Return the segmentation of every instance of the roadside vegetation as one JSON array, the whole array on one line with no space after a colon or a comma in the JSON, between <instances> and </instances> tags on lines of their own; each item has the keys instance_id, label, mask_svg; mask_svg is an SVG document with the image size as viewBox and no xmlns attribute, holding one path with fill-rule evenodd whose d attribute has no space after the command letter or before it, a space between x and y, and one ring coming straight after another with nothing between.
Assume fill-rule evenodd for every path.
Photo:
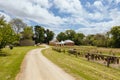
<instances>
[{"instance_id":1,"label":"roadside vegetation","mask_svg":"<svg viewBox=\"0 0 120 80\"><path fill-rule=\"evenodd\" d=\"M24 57L29 50L36 48L37 48L39 47L34 47L30 46L28 47L13 47L15 48L11 50L8 48L3 48L0 52L0 80L14 80L16 76L20 69L20 66L24 58Z\"/></svg>"},{"instance_id":2,"label":"roadside vegetation","mask_svg":"<svg viewBox=\"0 0 120 80\"><path fill-rule=\"evenodd\" d=\"M109 68L104 65L94 62L90 61L86 61L88 60L82 57L79 57L75 58L77 57L73 55L69 55L66 51L65 53L62 52L60 53L53 50L51 49L53 48L48 48L50 49L43 50L43 55L45 56L53 62L65 70L65 71L69 73L75 77L76 77L77 80L119 80L120 78L120 69L117 69L109 67ZM104 50L104 48L99 48L97 49L103 51L107 51L105 53L108 54L108 53L106 53L107 52L109 52L110 49L106 49ZM81 49L89 49L94 47L86 48L88 47L84 48L84 47ZM81 47L76 47L79 48ZM119 53L119 50L118 51Z\"/></svg>"},{"instance_id":3,"label":"roadside vegetation","mask_svg":"<svg viewBox=\"0 0 120 80\"><path fill-rule=\"evenodd\" d=\"M64 32L60 32L57 36L56 38L60 41L63 41L68 39L74 41L75 43L75 45L80 45L95 46L100 47L115 48L120 48L120 26L113 26L110 31L107 32L103 34L101 33L94 34L90 34L86 35L80 32L76 32L73 30L67 30Z\"/></svg>"},{"instance_id":4,"label":"roadside vegetation","mask_svg":"<svg viewBox=\"0 0 120 80\"><path fill-rule=\"evenodd\" d=\"M25 46L29 46L29 45L31 46L35 44L42 43L49 43L49 41L53 39L54 35L54 32L48 29L44 29L44 28L38 25L34 26L29 26L20 19L18 18L14 18L10 20L10 22L5 21L5 17L4 16L0 14L0 49L4 48L6 45L21 46L19 45Z\"/></svg>"}]
</instances>

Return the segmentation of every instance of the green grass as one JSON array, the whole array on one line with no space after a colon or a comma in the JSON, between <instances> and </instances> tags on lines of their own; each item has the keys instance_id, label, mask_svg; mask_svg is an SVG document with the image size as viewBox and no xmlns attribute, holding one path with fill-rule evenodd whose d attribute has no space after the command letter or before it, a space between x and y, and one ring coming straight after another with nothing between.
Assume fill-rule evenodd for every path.
<instances>
[{"instance_id":1,"label":"green grass","mask_svg":"<svg viewBox=\"0 0 120 80\"><path fill-rule=\"evenodd\" d=\"M69 53L61 53L54 51L50 48L49 49L43 50L43 55L45 56L53 62L62 68L67 72L74 76L77 80L120 80L120 70L118 69L111 68L111 67L109 68L101 64L93 62L88 61L84 58L79 57L79 58L74 57L76 56L71 55L71 56L67 54Z\"/></svg>"},{"instance_id":2,"label":"green grass","mask_svg":"<svg viewBox=\"0 0 120 80\"><path fill-rule=\"evenodd\" d=\"M3 50L0 52L0 80L14 80L16 76L20 69L20 66L26 53L30 50L35 48L39 48L37 47L32 46L28 47L15 47L11 50L8 48L1 49Z\"/></svg>"},{"instance_id":3,"label":"green grass","mask_svg":"<svg viewBox=\"0 0 120 80\"><path fill-rule=\"evenodd\" d=\"M106 54L110 55L115 54L116 56L120 56L120 48L105 48L101 47L89 46L69 46L59 47L58 45L58 48L67 50L72 49L76 49L78 53L79 52L83 54L84 54L88 52L90 53L94 53L99 52L97 53L101 52L102 54Z\"/></svg>"}]
</instances>

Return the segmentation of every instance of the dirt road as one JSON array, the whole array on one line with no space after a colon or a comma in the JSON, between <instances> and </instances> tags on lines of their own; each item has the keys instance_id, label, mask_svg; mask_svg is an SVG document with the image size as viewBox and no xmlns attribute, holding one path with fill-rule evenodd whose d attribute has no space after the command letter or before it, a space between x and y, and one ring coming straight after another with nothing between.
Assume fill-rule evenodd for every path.
<instances>
[{"instance_id":1,"label":"dirt road","mask_svg":"<svg viewBox=\"0 0 120 80\"><path fill-rule=\"evenodd\" d=\"M22 64L20 73L17 75L16 80L75 80L73 77L66 73L61 69L50 61L45 57L42 55L41 51L43 48L41 49L36 49L32 50L29 52L28 53L25 58ZM48 46L45 47L48 48Z\"/></svg>"}]
</instances>

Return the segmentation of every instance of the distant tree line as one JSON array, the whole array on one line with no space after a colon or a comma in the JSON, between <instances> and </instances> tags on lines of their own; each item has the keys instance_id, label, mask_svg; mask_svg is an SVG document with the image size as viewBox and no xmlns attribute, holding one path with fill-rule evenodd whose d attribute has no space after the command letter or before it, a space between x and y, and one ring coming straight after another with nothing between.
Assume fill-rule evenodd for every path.
<instances>
[{"instance_id":1,"label":"distant tree line","mask_svg":"<svg viewBox=\"0 0 120 80\"><path fill-rule=\"evenodd\" d=\"M19 45L19 41L22 40L27 40L25 39L30 40L34 40L36 44L39 43L49 43L49 41L53 39L54 35L54 32L48 29L43 29L45 28L38 25L34 26L29 26L22 21L21 19L15 18L10 21L11 22L6 22L4 18L5 18L4 16L0 15L0 49L6 46L7 45L12 45L10 44L15 45Z\"/></svg>"},{"instance_id":2,"label":"distant tree line","mask_svg":"<svg viewBox=\"0 0 120 80\"><path fill-rule=\"evenodd\" d=\"M49 43L49 41L53 39L54 35L54 32L39 25L33 26L29 26L22 21L21 19L15 18L10 21L11 22L6 22L4 18L4 16L0 15L0 49L10 44L15 45L19 44L19 41L22 40L28 39L30 40L34 40L36 44L39 43ZM67 30L64 32L60 32L57 36L56 38L60 41L63 41L69 39L75 42L76 45L88 45L102 47L111 47L120 48L120 26L115 26L108 32L105 33L107 34L100 34L88 35L86 36L82 33L78 33L73 30Z\"/></svg>"},{"instance_id":3,"label":"distant tree line","mask_svg":"<svg viewBox=\"0 0 120 80\"><path fill-rule=\"evenodd\" d=\"M73 30L66 30L65 32L61 32L57 35L57 39L60 41L63 41L68 39L74 41L76 45L82 45L83 44L83 40L85 36L83 33L77 33Z\"/></svg>"},{"instance_id":4,"label":"distant tree line","mask_svg":"<svg viewBox=\"0 0 120 80\"><path fill-rule=\"evenodd\" d=\"M65 32L61 32L57 35L57 39L60 41L64 40L69 39L74 41L76 45L87 45L101 47L111 47L120 48L120 26L114 26L110 31L105 34L99 34L89 35L85 36L83 33L77 33L73 30L66 30Z\"/></svg>"}]
</instances>

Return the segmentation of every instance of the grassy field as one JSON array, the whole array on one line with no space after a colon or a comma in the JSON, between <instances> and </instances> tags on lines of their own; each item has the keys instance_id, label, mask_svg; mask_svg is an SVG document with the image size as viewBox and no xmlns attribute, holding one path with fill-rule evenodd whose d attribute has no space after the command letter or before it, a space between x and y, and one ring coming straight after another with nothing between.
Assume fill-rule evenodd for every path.
<instances>
[{"instance_id":1,"label":"grassy field","mask_svg":"<svg viewBox=\"0 0 120 80\"><path fill-rule=\"evenodd\" d=\"M58 48L67 50L72 49L76 49L77 51L78 52L83 53L83 54L88 52L91 53L97 53L101 52L102 54L106 54L110 55L115 54L116 56L120 56L120 49L118 48L105 48L92 46L66 46L62 47L58 47Z\"/></svg>"},{"instance_id":2,"label":"grassy field","mask_svg":"<svg viewBox=\"0 0 120 80\"><path fill-rule=\"evenodd\" d=\"M104 65L97 63L88 61L84 58L81 57L77 58L73 55L69 56L67 52L65 53L61 53L54 51L50 48L49 49L43 50L43 55L45 56L53 62L62 68L67 72L74 76L77 80L120 80L120 70L118 69L113 68L109 67L109 68ZM101 49L100 47L99 51ZM104 52L106 50L105 48ZM93 48L92 46L91 48ZM104 49L103 47L102 49Z\"/></svg>"},{"instance_id":3,"label":"grassy field","mask_svg":"<svg viewBox=\"0 0 120 80\"><path fill-rule=\"evenodd\" d=\"M20 69L21 62L22 62L25 55L29 50L36 48L37 48L39 47L34 47L30 46L32 47L15 47L15 48L11 50L9 48L5 48L1 50L3 51L0 51L0 80L14 80L15 78L15 77L19 71Z\"/></svg>"}]
</instances>

